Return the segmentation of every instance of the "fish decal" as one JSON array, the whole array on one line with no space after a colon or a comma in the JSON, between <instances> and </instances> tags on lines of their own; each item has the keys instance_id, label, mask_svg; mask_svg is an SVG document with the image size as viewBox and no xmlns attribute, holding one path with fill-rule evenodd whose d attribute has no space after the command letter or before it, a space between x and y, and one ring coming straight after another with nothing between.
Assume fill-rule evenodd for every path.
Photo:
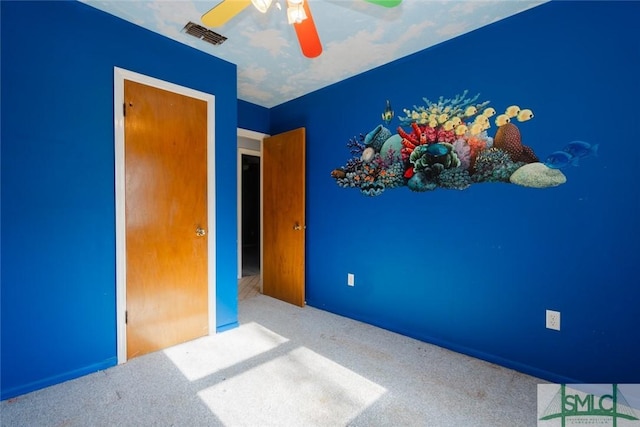
<instances>
[{"instance_id":1,"label":"fish decal","mask_svg":"<svg viewBox=\"0 0 640 427\"><path fill-rule=\"evenodd\" d=\"M476 114L477 112L477 108L474 106L472 105L467 107L464 113L464 117L470 117Z\"/></svg>"},{"instance_id":2,"label":"fish decal","mask_svg":"<svg viewBox=\"0 0 640 427\"><path fill-rule=\"evenodd\" d=\"M524 109L519 112L517 116L517 120L520 122L524 122L533 118L534 116L532 110L528 109Z\"/></svg>"},{"instance_id":3,"label":"fish decal","mask_svg":"<svg viewBox=\"0 0 640 427\"><path fill-rule=\"evenodd\" d=\"M458 136L464 136L467 131L468 131L468 127L466 125L462 124L461 124L457 126L455 130L455 134Z\"/></svg>"},{"instance_id":4,"label":"fish decal","mask_svg":"<svg viewBox=\"0 0 640 427\"><path fill-rule=\"evenodd\" d=\"M508 105L507 109L488 107L489 101L478 102L479 94L469 98L466 90L461 94L448 98L441 96L435 102L423 97L424 104L400 109L397 119L389 99L384 98L372 104L374 117L378 123L371 131L349 138L346 145L351 155L343 166L333 169L330 174L340 188L356 188L365 196L376 196L389 189L403 187L415 192L427 192L438 188L463 190L476 183L485 182L508 182L525 187L538 188L556 187L567 182L566 171L570 170L580 176L580 169L572 169L586 158L598 155L598 145L572 139L580 136L561 137L554 127L540 133L539 138L550 145L546 156L539 156L530 145L525 145L519 128L523 122L527 123L534 118L534 112L525 103ZM389 128L396 120L395 133ZM492 126L498 130L490 136Z\"/></svg>"},{"instance_id":5,"label":"fish decal","mask_svg":"<svg viewBox=\"0 0 640 427\"><path fill-rule=\"evenodd\" d=\"M472 136L473 135L478 135L483 131L484 127L482 123L474 123L469 130Z\"/></svg>"},{"instance_id":6,"label":"fish decal","mask_svg":"<svg viewBox=\"0 0 640 427\"><path fill-rule=\"evenodd\" d=\"M578 166L580 159L591 156L597 156L599 144L592 145L583 141L571 141L563 150L554 152L550 155L548 157L544 163L547 166L554 169L559 169L569 165Z\"/></svg>"},{"instance_id":7,"label":"fish decal","mask_svg":"<svg viewBox=\"0 0 640 427\"><path fill-rule=\"evenodd\" d=\"M497 127L500 127L505 125L510 122L510 118L508 114L501 114L495 119L495 123Z\"/></svg>"},{"instance_id":8,"label":"fish decal","mask_svg":"<svg viewBox=\"0 0 640 427\"><path fill-rule=\"evenodd\" d=\"M450 131L454 130L455 126L454 122L452 120L448 120L450 121L445 122L443 126L441 127L446 131Z\"/></svg>"},{"instance_id":9,"label":"fish decal","mask_svg":"<svg viewBox=\"0 0 640 427\"><path fill-rule=\"evenodd\" d=\"M394 112L392 108L389 100L386 100L386 106L384 111L382 114L382 119L387 126L390 123L394 116Z\"/></svg>"},{"instance_id":10,"label":"fish decal","mask_svg":"<svg viewBox=\"0 0 640 427\"><path fill-rule=\"evenodd\" d=\"M490 107L487 107L482 113L485 117L489 118L493 117L496 113L496 111L494 108Z\"/></svg>"},{"instance_id":11,"label":"fish decal","mask_svg":"<svg viewBox=\"0 0 640 427\"><path fill-rule=\"evenodd\" d=\"M552 169L560 169L574 163L577 159L570 154L564 151L557 151L550 154L545 161L544 164L548 167Z\"/></svg>"},{"instance_id":12,"label":"fish decal","mask_svg":"<svg viewBox=\"0 0 640 427\"><path fill-rule=\"evenodd\" d=\"M571 155L576 158L580 158L587 157L592 155L597 156L597 151L599 147L599 144L592 145L586 142L582 141L573 141L566 146L563 150Z\"/></svg>"},{"instance_id":13,"label":"fish decal","mask_svg":"<svg viewBox=\"0 0 640 427\"><path fill-rule=\"evenodd\" d=\"M520 107L516 105L511 105L513 106L510 106L506 109L505 114L510 118L512 118L517 117L520 112Z\"/></svg>"}]
</instances>

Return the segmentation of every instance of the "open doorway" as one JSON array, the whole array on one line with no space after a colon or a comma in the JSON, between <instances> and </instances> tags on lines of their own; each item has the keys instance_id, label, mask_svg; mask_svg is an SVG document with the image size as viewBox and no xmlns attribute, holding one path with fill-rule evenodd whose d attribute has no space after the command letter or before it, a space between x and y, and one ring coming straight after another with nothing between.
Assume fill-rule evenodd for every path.
<instances>
[{"instance_id":1,"label":"open doorway","mask_svg":"<svg viewBox=\"0 0 640 427\"><path fill-rule=\"evenodd\" d=\"M260 192L261 160L259 156L241 153L241 204L242 208L241 213L241 257L242 261L241 270L241 277L254 276L260 275L261 222L260 207Z\"/></svg>"},{"instance_id":2,"label":"open doorway","mask_svg":"<svg viewBox=\"0 0 640 427\"><path fill-rule=\"evenodd\" d=\"M271 137L254 131L238 129L237 183L238 223L237 247L238 261L238 301L260 293L302 306L304 305L304 282L305 216L304 212L305 188L305 128L300 128ZM251 196L251 176L260 178L254 189L258 188L258 196ZM253 224L259 224L258 233L252 225L249 211L259 212L258 221L254 220ZM289 174L285 181L298 184L288 189L276 177ZM259 248L259 256L255 256L255 247ZM266 194L264 187L268 184L269 190ZM258 271L258 275L244 276ZM277 165L288 165L284 170ZM294 206L294 211L283 207ZM257 264L257 270L250 269ZM252 208L258 204L260 209Z\"/></svg>"},{"instance_id":3,"label":"open doorway","mask_svg":"<svg viewBox=\"0 0 640 427\"><path fill-rule=\"evenodd\" d=\"M238 241L237 256L238 299L242 300L258 294L262 292L262 256L263 245L262 230L262 141L268 135L244 129L238 129L237 150L237 201L238 211L237 222L238 226L237 243Z\"/></svg>"}]
</instances>

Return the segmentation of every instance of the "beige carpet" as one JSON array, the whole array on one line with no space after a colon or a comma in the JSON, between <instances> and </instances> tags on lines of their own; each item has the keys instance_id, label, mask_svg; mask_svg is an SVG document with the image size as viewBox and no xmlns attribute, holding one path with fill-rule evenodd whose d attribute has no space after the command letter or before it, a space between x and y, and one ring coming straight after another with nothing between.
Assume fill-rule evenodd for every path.
<instances>
[{"instance_id":1,"label":"beige carpet","mask_svg":"<svg viewBox=\"0 0 640 427\"><path fill-rule=\"evenodd\" d=\"M399 426L519 426L536 426L536 385L545 381L310 307L300 308L257 294L240 302L240 327L214 336L206 337L159 352L136 358L123 365L2 402L0 408L0 425L5 426Z\"/></svg>"}]
</instances>

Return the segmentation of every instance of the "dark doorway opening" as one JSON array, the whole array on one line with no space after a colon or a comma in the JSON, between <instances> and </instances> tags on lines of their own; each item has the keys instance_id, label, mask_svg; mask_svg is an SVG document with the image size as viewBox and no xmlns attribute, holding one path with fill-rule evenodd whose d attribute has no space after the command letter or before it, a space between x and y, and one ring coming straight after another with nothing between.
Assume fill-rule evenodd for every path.
<instances>
[{"instance_id":1,"label":"dark doorway opening","mask_svg":"<svg viewBox=\"0 0 640 427\"><path fill-rule=\"evenodd\" d=\"M242 234L241 238L242 246L242 277L260 275L261 220L260 215L260 178L261 174L260 170L261 166L259 156L255 156L242 154Z\"/></svg>"}]
</instances>

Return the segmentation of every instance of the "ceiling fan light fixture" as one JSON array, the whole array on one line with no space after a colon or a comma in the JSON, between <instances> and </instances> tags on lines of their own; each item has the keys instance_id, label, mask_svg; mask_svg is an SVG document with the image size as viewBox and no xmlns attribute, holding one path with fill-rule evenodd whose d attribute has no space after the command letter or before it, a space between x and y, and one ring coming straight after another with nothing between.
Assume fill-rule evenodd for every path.
<instances>
[{"instance_id":1,"label":"ceiling fan light fixture","mask_svg":"<svg viewBox=\"0 0 640 427\"><path fill-rule=\"evenodd\" d=\"M266 13L270 6L272 2L272 0L251 0L252 3L256 9L262 13Z\"/></svg>"},{"instance_id":2,"label":"ceiling fan light fixture","mask_svg":"<svg viewBox=\"0 0 640 427\"><path fill-rule=\"evenodd\" d=\"M294 24L299 23L308 18L301 1L298 5L292 5L290 0L287 10L288 24Z\"/></svg>"}]
</instances>

